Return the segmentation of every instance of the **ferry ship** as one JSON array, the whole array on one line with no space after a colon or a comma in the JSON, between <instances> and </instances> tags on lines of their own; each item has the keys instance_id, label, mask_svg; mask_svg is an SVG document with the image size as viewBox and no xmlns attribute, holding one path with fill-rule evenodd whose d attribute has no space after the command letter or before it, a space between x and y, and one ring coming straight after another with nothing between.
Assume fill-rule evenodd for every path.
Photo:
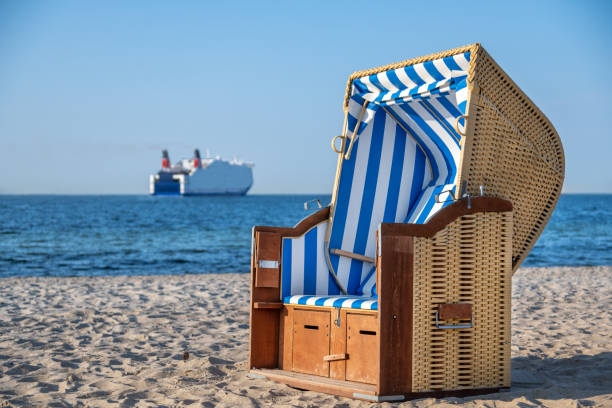
<instances>
[{"instance_id":1,"label":"ferry ship","mask_svg":"<svg viewBox=\"0 0 612 408\"><path fill-rule=\"evenodd\" d=\"M172 166L167 149L162 151L162 168L155 174L150 175L149 182L149 190L151 195L178 195L182 196L199 195L245 195L251 187L253 182L252 169L253 163L241 161L236 159L229 161L223 160L218 156L214 158L201 158L199 150L195 149L193 159L183 159Z\"/></svg>"}]
</instances>

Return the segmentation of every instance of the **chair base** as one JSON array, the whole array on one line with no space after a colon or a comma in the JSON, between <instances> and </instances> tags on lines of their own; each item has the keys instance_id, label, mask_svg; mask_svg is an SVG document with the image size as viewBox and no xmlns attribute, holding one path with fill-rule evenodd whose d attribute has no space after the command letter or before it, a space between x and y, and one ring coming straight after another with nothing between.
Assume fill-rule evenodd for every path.
<instances>
[{"instance_id":1,"label":"chair base","mask_svg":"<svg viewBox=\"0 0 612 408\"><path fill-rule=\"evenodd\" d=\"M355 394L371 397L376 397L376 386L374 385L348 381L339 380L308 374L299 373L278 369L251 369L250 373L264 377L270 380L297 388L325 393L351 398L355 398Z\"/></svg>"},{"instance_id":2,"label":"chair base","mask_svg":"<svg viewBox=\"0 0 612 408\"><path fill-rule=\"evenodd\" d=\"M377 395L376 386L374 385L355 382L338 380L278 369L253 369L249 371L249 376L256 378L264 378L296 388L325 393L372 402L385 402L409 400L427 398L464 397L489 394L507 391L511 388L492 388L453 390L422 392L408 392L396 395Z\"/></svg>"},{"instance_id":3,"label":"chair base","mask_svg":"<svg viewBox=\"0 0 612 408\"><path fill-rule=\"evenodd\" d=\"M282 304L279 268L272 283L260 277L270 271L259 267L259 260L280 260L280 244L282 233L254 230L249 367L254 375L260 375L295 387L374 402L433 397L478 395L500 391L510 386L510 343L512 208L510 202L488 197L474 197L468 208L466 199L447 206L426 224L380 224L377 242L377 286L379 296L377 311L320 305Z\"/></svg>"}]
</instances>

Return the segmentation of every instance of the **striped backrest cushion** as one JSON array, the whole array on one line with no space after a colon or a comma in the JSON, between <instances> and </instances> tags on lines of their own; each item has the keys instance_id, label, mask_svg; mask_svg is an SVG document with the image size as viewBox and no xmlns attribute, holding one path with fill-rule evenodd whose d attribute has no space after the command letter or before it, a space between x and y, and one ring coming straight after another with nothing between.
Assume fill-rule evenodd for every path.
<instances>
[{"instance_id":1,"label":"striped backrest cushion","mask_svg":"<svg viewBox=\"0 0 612 408\"><path fill-rule=\"evenodd\" d=\"M371 257L375 257L375 232L380 222L403 222L422 189L430 182L431 178L425 156L417 146L414 140L408 137L403 129L381 109L377 109L372 115L354 145L350 158L344 161L338 186L338 190L329 245L331 249L339 249ZM350 295L355 293L365 275L369 272L373 265L362 261L330 254L331 264L340 282ZM341 293L335 285L330 290L330 294Z\"/></svg>"},{"instance_id":2,"label":"striped backrest cushion","mask_svg":"<svg viewBox=\"0 0 612 408\"><path fill-rule=\"evenodd\" d=\"M400 105L389 106L389 109L399 122L409 129L425 151L431 163L432 178L427 186L420 193L416 202L412 207L405 222L421 224L426 222L432 215L451 202L449 190L454 192L458 174L458 167L460 159L460 142L461 136L454 128L455 119L462 114L458 107L453 104L456 93L440 96L433 96L428 99L411 101ZM435 196L440 193L440 202L436 202Z\"/></svg>"}]
</instances>

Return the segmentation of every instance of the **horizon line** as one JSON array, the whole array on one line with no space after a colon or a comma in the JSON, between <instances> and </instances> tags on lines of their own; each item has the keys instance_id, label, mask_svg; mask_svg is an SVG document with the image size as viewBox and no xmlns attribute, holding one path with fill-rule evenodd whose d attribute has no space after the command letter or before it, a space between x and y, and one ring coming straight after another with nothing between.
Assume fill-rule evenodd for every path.
<instances>
[{"instance_id":1,"label":"horizon line","mask_svg":"<svg viewBox=\"0 0 612 408\"><path fill-rule=\"evenodd\" d=\"M149 196L153 197L153 195L146 193L4 193L0 192L0 196ZM279 192L275 193L269 192L271 193L253 193L235 197L254 196L276 195L295 196L299 196L306 195L311 196L315 195L322 196L329 196L333 193L285 193ZM561 195L612 195L612 192L562 192ZM202 195L197 197L232 196L236 196L234 195L213 194L209 195ZM176 197L182 197L184 196L178 195Z\"/></svg>"}]
</instances>

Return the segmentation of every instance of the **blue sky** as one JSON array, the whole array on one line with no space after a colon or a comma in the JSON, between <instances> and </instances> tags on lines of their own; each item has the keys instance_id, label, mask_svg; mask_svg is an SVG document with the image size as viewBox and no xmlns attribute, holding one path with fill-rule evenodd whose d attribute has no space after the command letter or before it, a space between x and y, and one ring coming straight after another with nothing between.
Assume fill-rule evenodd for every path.
<instances>
[{"instance_id":1,"label":"blue sky","mask_svg":"<svg viewBox=\"0 0 612 408\"><path fill-rule=\"evenodd\" d=\"M330 139L341 131L343 100L347 76L354 71L481 41L487 50L551 120L563 140L566 157L565 192L612 192L612 172L608 169L612 150L612 83L608 79L612 58L612 2L419 2L299 2L41 1L0 1L0 193L53 193L58 194L147 193L148 174L159 169L161 148L168 148L172 159L190 156L195 146L230 159L233 155L256 163L253 193L330 193L334 179L336 156L330 149Z\"/></svg>"}]
</instances>

